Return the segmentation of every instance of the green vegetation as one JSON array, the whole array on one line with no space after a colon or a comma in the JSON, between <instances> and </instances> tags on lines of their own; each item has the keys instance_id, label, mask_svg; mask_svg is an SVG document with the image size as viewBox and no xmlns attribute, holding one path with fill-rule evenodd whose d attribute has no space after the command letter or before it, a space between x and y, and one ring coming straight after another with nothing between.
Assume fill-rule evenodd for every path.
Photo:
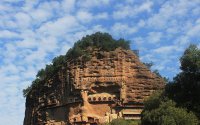
<instances>
[{"instance_id":1,"label":"green vegetation","mask_svg":"<svg viewBox=\"0 0 200 125\"><path fill-rule=\"evenodd\" d=\"M116 119L112 120L112 122L105 124L103 125L141 125L141 121L139 120L129 120L119 119Z\"/></svg>"},{"instance_id":2,"label":"green vegetation","mask_svg":"<svg viewBox=\"0 0 200 125\"><path fill-rule=\"evenodd\" d=\"M85 56L89 58L88 56L90 52L90 51L87 50L90 48L97 48L101 50L102 51L112 51L119 47L123 48L124 49L130 49L129 41L127 41L123 39L116 40L112 38L112 36L107 33L103 33L97 32L97 33L90 35L88 35L75 43L73 47L68 51L66 56L67 56L68 59L76 58L81 56Z\"/></svg>"},{"instance_id":3,"label":"green vegetation","mask_svg":"<svg viewBox=\"0 0 200 125\"><path fill-rule=\"evenodd\" d=\"M25 89L23 89L23 96L26 97L30 91L34 88L36 88L41 87L39 86L43 84L39 84L43 81L47 80L56 74L62 67L63 66L65 65L66 60L65 56L61 55L57 57L56 57L52 60L52 64L46 65L45 69L43 69L39 70L36 76L36 79L32 81L32 82L31 86L29 86Z\"/></svg>"},{"instance_id":4,"label":"green vegetation","mask_svg":"<svg viewBox=\"0 0 200 125\"><path fill-rule=\"evenodd\" d=\"M26 97L31 90L33 88L29 86L25 89L23 89L23 96Z\"/></svg>"},{"instance_id":5,"label":"green vegetation","mask_svg":"<svg viewBox=\"0 0 200 125\"><path fill-rule=\"evenodd\" d=\"M182 70L174 79L173 81L166 86L166 93L168 97L172 99L176 102L178 106L187 108L189 110L193 111L199 118L200 120L200 49L195 45L190 45L185 51L183 55L180 59L180 63L181 63L180 69Z\"/></svg>"},{"instance_id":6,"label":"green vegetation","mask_svg":"<svg viewBox=\"0 0 200 125\"><path fill-rule=\"evenodd\" d=\"M154 65L153 62L143 62L143 63L148 69L152 69L150 68Z\"/></svg>"},{"instance_id":7,"label":"green vegetation","mask_svg":"<svg viewBox=\"0 0 200 125\"><path fill-rule=\"evenodd\" d=\"M182 70L174 79L173 81L169 82L166 86L165 90L162 92L158 92L152 95L145 103L145 107L143 112L142 113L142 125L199 125L200 113L200 59L200 49L195 45L190 45L185 51L183 55L180 59L181 65L180 69Z\"/></svg>"},{"instance_id":8,"label":"green vegetation","mask_svg":"<svg viewBox=\"0 0 200 125\"><path fill-rule=\"evenodd\" d=\"M89 61L91 57L90 56L90 52L94 50L93 49L97 48L98 49L101 51L111 51L116 49L116 48L120 47L124 49L130 49L129 43L130 42L123 39L116 40L112 38L112 36L107 33L105 33L97 32L97 33L90 35L88 35L75 43L73 47L67 51L66 55L61 55L57 57L56 57L52 60L52 64L46 65L45 69L42 69L37 73L36 78L32 83L32 85L23 90L23 94L25 98L32 89L41 87L45 80L47 80L58 73L58 72L62 67L66 67L68 61L72 59L82 58L82 61Z\"/></svg>"},{"instance_id":9,"label":"green vegetation","mask_svg":"<svg viewBox=\"0 0 200 125\"><path fill-rule=\"evenodd\" d=\"M148 99L145 103L145 108L143 112L142 113L142 125L198 125L198 120L196 116L191 112L187 112L187 110L185 109L176 107L176 103L173 101L164 96L163 97L163 93L157 92Z\"/></svg>"}]
</instances>

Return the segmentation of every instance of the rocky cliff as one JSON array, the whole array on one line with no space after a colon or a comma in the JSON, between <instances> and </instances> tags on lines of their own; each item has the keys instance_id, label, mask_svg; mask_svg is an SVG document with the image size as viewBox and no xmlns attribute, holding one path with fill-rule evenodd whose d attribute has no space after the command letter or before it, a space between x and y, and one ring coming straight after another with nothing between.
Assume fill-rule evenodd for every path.
<instances>
[{"instance_id":1,"label":"rocky cliff","mask_svg":"<svg viewBox=\"0 0 200 125\"><path fill-rule=\"evenodd\" d=\"M139 119L143 106L143 102L153 91L161 89L164 87L163 79L157 76L153 73L142 63L140 61L138 57L133 51L124 49L119 47L111 51L103 51L97 48L88 48L87 52L87 57L91 57L86 60L84 56L77 58L72 58L67 60L56 73L45 79L41 79L39 87L32 88L26 98L26 107L24 125L66 125L71 124L76 125L83 124L90 125L108 122L116 118L135 119Z\"/></svg>"}]
</instances>

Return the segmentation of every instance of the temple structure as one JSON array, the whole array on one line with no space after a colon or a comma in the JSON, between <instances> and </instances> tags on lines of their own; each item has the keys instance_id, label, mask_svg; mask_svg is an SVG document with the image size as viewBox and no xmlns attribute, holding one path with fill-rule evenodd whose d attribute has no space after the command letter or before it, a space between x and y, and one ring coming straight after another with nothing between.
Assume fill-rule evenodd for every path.
<instances>
[{"instance_id":1,"label":"temple structure","mask_svg":"<svg viewBox=\"0 0 200 125\"><path fill-rule=\"evenodd\" d=\"M140 61L138 57L133 51L117 48L116 50L108 52L102 51L95 49L90 53L91 61L83 61L82 58L69 60L66 64L60 71L49 79L44 81L43 87L38 90L33 90L28 94L26 102L26 110L25 114L24 125L95 125L112 121L114 119L120 118L129 119L139 119L143 108L143 104L144 100L151 95L153 91L161 89L164 87L164 80L153 73L142 63Z\"/></svg>"}]
</instances>

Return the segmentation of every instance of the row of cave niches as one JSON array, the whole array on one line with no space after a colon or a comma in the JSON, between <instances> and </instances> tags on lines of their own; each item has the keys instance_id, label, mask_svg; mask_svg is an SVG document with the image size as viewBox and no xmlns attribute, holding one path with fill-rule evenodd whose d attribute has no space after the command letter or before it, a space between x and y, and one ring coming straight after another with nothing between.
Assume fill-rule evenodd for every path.
<instances>
[{"instance_id":1,"label":"row of cave niches","mask_svg":"<svg viewBox=\"0 0 200 125\"><path fill-rule=\"evenodd\" d=\"M88 102L107 102L120 100L116 97L88 97Z\"/></svg>"}]
</instances>

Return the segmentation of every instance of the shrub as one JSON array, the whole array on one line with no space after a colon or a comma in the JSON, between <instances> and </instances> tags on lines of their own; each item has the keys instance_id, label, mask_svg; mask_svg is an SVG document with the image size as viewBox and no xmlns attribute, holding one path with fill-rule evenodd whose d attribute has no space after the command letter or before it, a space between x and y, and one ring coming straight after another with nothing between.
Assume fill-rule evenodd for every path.
<instances>
[{"instance_id":1,"label":"shrub","mask_svg":"<svg viewBox=\"0 0 200 125\"><path fill-rule=\"evenodd\" d=\"M164 97L160 92L160 94L156 93L157 94L153 94L145 103L145 107L142 113L142 125L198 125L198 120L196 116L191 112L187 112L187 110L185 109L176 107L176 103L173 101Z\"/></svg>"},{"instance_id":2,"label":"shrub","mask_svg":"<svg viewBox=\"0 0 200 125\"><path fill-rule=\"evenodd\" d=\"M106 125L140 125L141 123L141 121L139 120L127 120L120 118L122 119L115 119L113 120L109 123L103 124Z\"/></svg>"}]
</instances>

